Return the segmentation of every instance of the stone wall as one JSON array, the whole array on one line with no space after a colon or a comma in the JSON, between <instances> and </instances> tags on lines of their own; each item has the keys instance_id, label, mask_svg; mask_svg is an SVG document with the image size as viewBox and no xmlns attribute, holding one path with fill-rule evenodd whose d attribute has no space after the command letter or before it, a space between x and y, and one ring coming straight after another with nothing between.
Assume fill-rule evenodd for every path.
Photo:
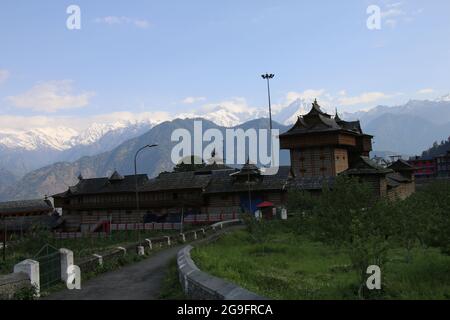
<instances>
[{"instance_id":1,"label":"stone wall","mask_svg":"<svg viewBox=\"0 0 450 320\"><path fill-rule=\"evenodd\" d=\"M178 252L177 259L177 266L179 274L179 279L182 287L186 295L191 299L204 300L266 300L266 298L257 295L234 284L200 271L191 258L190 252L193 248L192 246L188 245Z\"/></svg>"},{"instance_id":2,"label":"stone wall","mask_svg":"<svg viewBox=\"0 0 450 320\"><path fill-rule=\"evenodd\" d=\"M31 283L29 278L27 274L23 273L13 273L5 275L0 275L0 300L6 300L13 299L16 292L22 289L31 288Z\"/></svg>"}]
</instances>

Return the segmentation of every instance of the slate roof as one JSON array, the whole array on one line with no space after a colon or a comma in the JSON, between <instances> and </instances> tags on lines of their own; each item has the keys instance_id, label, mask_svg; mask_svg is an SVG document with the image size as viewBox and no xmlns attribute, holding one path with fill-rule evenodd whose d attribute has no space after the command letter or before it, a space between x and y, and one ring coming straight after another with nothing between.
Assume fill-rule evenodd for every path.
<instances>
[{"instance_id":1,"label":"slate roof","mask_svg":"<svg viewBox=\"0 0 450 320\"><path fill-rule=\"evenodd\" d=\"M242 165L244 166L239 170L231 174L233 176L246 176L250 175L255 176L255 175L259 176L261 173L258 167L254 164L247 160L246 164Z\"/></svg>"},{"instance_id":2,"label":"slate roof","mask_svg":"<svg viewBox=\"0 0 450 320\"><path fill-rule=\"evenodd\" d=\"M334 177L296 177L291 179L290 178L288 185L288 189L293 190L321 190L325 185L331 187L334 185L336 178Z\"/></svg>"},{"instance_id":3,"label":"slate roof","mask_svg":"<svg viewBox=\"0 0 450 320\"><path fill-rule=\"evenodd\" d=\"M413 171L416 169L411 164L406 161L402 159L400 159L388 166L389 169L392 169L396 171Z\"/></svg>"},{"instance_id":4,"label":"slate roof","mask_svg":"<svg viewBox=\"0 0 450 320\"><path fill-rule=\"evenodd\" d=\"M211 179L205 191L206 194L248 191L249 187L247 183L236 181L235 177L231 174L238 171L226 170L214 172L211 176ZM250 188L252 191L273 190L282 190L286 189L290 171L290 167L285 166L281 166L276 175L262 175L257 179L251 181Z\"/></svg>"},{"instance_id":5,"label":"slate roof","mask_svg":"<svg viewBox=\"0 0 450 320\"><path fill-rule=\"evenodd\" d=\"M128 175L123 177L123 179L111 179L106 177L102 178L84 179L80 180L75 186L70 187L66 192L55 195L52 197L63 197L67 195L75 195L98 194L110 193L129 192L135 192L135 175ZM149 180L146 174L137 175L138 182L138 186L142 185Z\"/></svg>"},{"instance_id":6,"label":"slate roof","mask_svg":"<svg viewBox=\"0 0 450 320\"><path fill-rule=\"evenodd\" d=\"M139 189L140 192L151 191L157 191L189 189L201 189L205 188L208 184L210 180L210 174L198 174L194 171L189 171L185 172L172 172L162 173L156 178L149 180L143 185Z\"/></svg>"},{"instance_id":7,"label":"slate roof","mask_svg":"<svg viewBox=\"0 0 450 320\"><path fill-rule=\"evenodd\" d=\"M368 157L362 156L360 156L358 160L353 166L342 173L342 174L353 175L376 174L386 174L395 172L391 169L388 169L383 167L379 165Z\"/></svg>"},{"instance_id":8,"label":"slate roof","mask_svg":"<svg viewBox=\"0 0 450 320\"><path fill-rule=\"evenodd\" d=\"M138 184L139 192L165 191L180 190L199 189L203 192L210 193L218 193L247 191L248 187L247 183L237 181L235 174L257 174L258 178L252 181L251 190L280 190L285 188L289 175L290 167L280 167L277 175L269 175L265 176L260 174L259 170L255 165L247 163L241 170L230 168L224 165L216 164L209 165L197 171L177 172L166 172L159 174L157 178L148 179L146 174L138 175ZM115 172L112 176L113 179L105 177L104 178L84 179L80 180L76 185L71 187L65 192L52 196L56 198L77 195L102 194L106 193L135 192L135 184L134 175L125 176L120 179L119 173Z\"/></svg>"},{"instance_id":9,"label":"slate roof","mask_svg":"<svg viewBox=\"0 0 450 320\"><path fill-rule=\"evenodd\" d=\"M386 175L387 183L390 188L396 187L403 183L410 183L411 181L412 180L408 179L397 172L393 172L395 173L390 173Z\"/></svg>"},{"instance_id":10,"label":"slate roof","mask_svg":"<svg viewBox=\"0 0 450 320\"><path fill-rule=\"evenodd\" d=\"M27 213L48 212L52 212L54 208L53 207L50 202L43 199L36 199L32 200L24 200L4 202L0 202L0 215L4 215L20 213Z\"/></svg>"},{"instance_id":11,"label":"slate roof","mask_svg":"<svg viewBox=\"0 0 450 320\"><path fill-rule=\"evenodd\" d=\"M322 111L317 101L313 101L312 108L308 114L298 117L297 121L293 127L285 133L280 135L281 137L306 134L310 133L325 132L344 131L353 134L363 134L359 121L352 121L348 122L340 119L337 113L334 118L330 115Z\"/></svg>"},{"instance_id":12,"label":"slate roof","mask_svg":"<svg viewBox=\"0 0 450 320\"><path fill-rule=\"evenodd\" d=\"M53 229L57 227L63 223L63 221L61 217L54 215L41 215L37 216L27 216L6 218L7 231L27 231L34 227L37 227L49 229Z\"/></svg>"}]
</instances>

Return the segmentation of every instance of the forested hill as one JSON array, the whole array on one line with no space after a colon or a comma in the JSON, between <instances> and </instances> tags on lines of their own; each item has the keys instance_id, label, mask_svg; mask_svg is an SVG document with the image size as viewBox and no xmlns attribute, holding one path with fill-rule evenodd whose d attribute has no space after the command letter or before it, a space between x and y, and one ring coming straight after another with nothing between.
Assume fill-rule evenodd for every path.
<instances>
[{"instance_id":1,"label":"forested hill","mask_svg":"<svg viewBox=\"0 0 450 320\"><path fill-rule=\"evenodd\" d=\"M450 151L450 137L446 140L448 141L441 141L441 143L435 142L431 148L423 152L422 156L425 157L435 157L440 155L445 154L449 151Z\"/></svg>"}]
</instances>

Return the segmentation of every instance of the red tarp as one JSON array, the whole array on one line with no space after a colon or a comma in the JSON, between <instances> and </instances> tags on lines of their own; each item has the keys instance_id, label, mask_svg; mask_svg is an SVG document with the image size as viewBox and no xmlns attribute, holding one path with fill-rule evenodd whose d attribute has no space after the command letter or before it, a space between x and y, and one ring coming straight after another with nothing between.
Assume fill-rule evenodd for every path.
<instances>
[{"instance_id":1,"label":"red tarp","mask_svg":"<svg viewBox=\"0 0 450 320\"><path fill-rule=\"evenodd\" d=\"M274 207L274 204L271 202L266 201L264 202L263 202L257 205L258 208L263 208Z\"/></svg>"}]
</instances>

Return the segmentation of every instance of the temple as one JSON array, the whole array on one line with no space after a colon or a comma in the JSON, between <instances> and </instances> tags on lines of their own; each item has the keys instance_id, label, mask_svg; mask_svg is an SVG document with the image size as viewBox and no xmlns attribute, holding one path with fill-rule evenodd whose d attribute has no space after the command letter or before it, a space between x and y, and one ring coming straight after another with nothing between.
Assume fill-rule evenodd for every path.
<instances>
[{"instance_id":1,"label":"temple","mask_svg":"<svg viewBox=\"0 0 450 320\"><path fill-rule=\"evenodd\" d=\"M101 178L85 179L80 175L78 183L62 193L53 196L56 207L62 208L66 229L79 230L82 225L91 225L105 220L115 223L131 223L180 221L181 215L185 217L203 215L236 215L246 212L254 212L264 204L267 213L267 206L275 212L286 208L289 191L304 191L319 195L325 186L332 188L338 174L355 177L370 184L375 197L405 198L415 191L413 168L406 162L400 160L388 167L382 167L369 158L372 147L372 136L363 132L359 121L344 121L338 115L332 116L323 111L315 100L309 113L300 117L291 129L280 135L281 148L290 150L291 166L280 167L276 175L262 175L259 168L248 161L241 169L227 167L220 161L213 160L200 168L188 168L181 172L165 172L152 179L144 175L123 176L116 171L109 177ZM138 193L139 209L137 209L136 184Z\"/></svg>"},{"instance_id":2,"label":"temple","mask_svg":"<svg viewBox=\"0 0 450 320\"><path fill-rule=\"evenodd\" d=\"M341 120L337 114L334 118L330 115L322 111L316 100L314 102L311 110L308 114L299 117L296 123L290 130L280 136L281 149L290 149L291 166L294 177L334 177L348 169L357 162L360 156L368 157L372 149L371 136L363 133L359 121L349 122Z\"/></svg>"}]
</instances>

